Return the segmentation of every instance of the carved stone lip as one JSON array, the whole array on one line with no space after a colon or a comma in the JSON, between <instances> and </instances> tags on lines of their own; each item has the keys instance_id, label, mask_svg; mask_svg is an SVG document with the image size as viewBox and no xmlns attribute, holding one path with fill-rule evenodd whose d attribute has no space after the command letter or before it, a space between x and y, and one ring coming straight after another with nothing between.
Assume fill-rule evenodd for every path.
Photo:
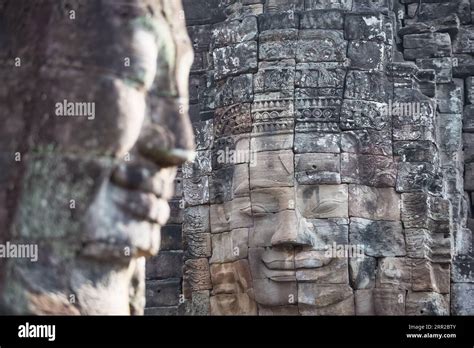
<instances>
[{"instance_id":1,"label":"carved stone lip","mask_svg":"<svg viewBox=\"0 0 474 348\"><path fill-rule=\"evenodd\" d=\"M296 269L298 270L302 270L303 271L309 269L315 269L320 268L325 266L331 262L331 259L325 258L308 258L304 259L301 259L295 260Z\"/></svg>"},{"instance_id":2,"label":"carved stone lip","mask_svg":"<svg viewBox=\"0 0 474 348\"><path fill-rule=\"evenodd\" d=\"M296 281L296 274L294 273L291 275L280 275L282 276L276 275L270 276L269 279L276 282L292 282Z\"/></svg>"},{"instance_id":3,"label":"carved stone lip","mask_svg":"<svg viewBox=\"0 0 474 348\"><path fill-rule=\"evenodd\" d=\"M293 261L286 260L282 260L266 261L262 260L264 267L264 274L270 279L277 282L281 282L296 281L296 272Z\"/></svg>"},{"instance_id":4,"label":"carved stone lip","mask_svg":"<svg viewBox=\"0 0 474 348\"><path fill-rule=\"evenodd\" d=\"M263 262L268 269L278 271L278 270L282 271L295 270L294 260L268 260L262 259Z\"/></svg>"}]
</instances>

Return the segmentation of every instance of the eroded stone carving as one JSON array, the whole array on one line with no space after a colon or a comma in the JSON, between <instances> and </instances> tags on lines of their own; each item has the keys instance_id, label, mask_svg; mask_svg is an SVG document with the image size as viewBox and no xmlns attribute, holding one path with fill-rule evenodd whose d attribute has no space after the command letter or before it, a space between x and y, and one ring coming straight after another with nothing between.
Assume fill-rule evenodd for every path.
<instances>
[{"instance_id":1,"label":"eroded stone carving","mask_svg":"<svg viewBox=\"0 0 474 348\"><path fill-rule=\"evenodd\" d=\"M192 61L191 44L185 28L181 2L133 0L125 3L102 0L93 3L72 0L67 4L50 1L35 3L20 1L2 3L2 35L9 38L1 55L1 72L7 82L1 89L2 119L7 126L1 128L0 146L2 173L0 181L0 220L3 227L0 239L19 244L32 244L38 247L38 262L12 258L0 269L0 300L3 312L14 314L46 315L69 314L143 314L145 298L145 257L155 256L160 246L160 226L165 224L171 212L166 200L171 199L175 167L192 158L194 148L191 123L188 114L188 76ZM154 299L156 305L172 304L177 283L159 284L150 283L149 291L162 286L166 302ZM174 272L181 262L176 259L175 266L161 271L150 269L147 275L181 277ZM42 26L48 34L30 29ZM48 21L36 13L47 13Z\"/></svg>"},{"instance_id":2,"label":"eroded stone carving","mask_svg":"<svg viewBox=\"0 0 474 348\"><path fill-rule=\"evenodd\" d=\"M211 151L212 169L200 176L209 176L209 202L199 203L210 208L212 252L209 271L214 282L210 300L210 312L215 314L304 315L438 315L473 312L469 285L472 281L472 234L467 227L474 225L470 217L474 176L471 136L474 129L472 101L473 61L468 0L442 1L424 4L418 12L416 1L314 0L259 0L220 2L226 17L200 23L190 22L199 57L211 57L208 63L198 60L191 83L198 91L195 106L198 122L214 123L213 135L202 138L203 150ZM247 156L219 159L218 152L226 149L243 153Z\"/></svg>"}]
</instances>

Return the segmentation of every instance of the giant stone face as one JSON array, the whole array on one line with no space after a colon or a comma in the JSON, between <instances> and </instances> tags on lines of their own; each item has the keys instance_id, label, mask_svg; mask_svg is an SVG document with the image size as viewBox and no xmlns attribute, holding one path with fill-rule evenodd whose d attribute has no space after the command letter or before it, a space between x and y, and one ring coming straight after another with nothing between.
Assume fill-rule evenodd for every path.
<instances>
[{"instance_id":1,"label":"giant stone face","mask_svg":"<svg viewBox=\"0 0 474 348\"><path fill-rule=\"evenodd\" d=\"M192 2L186 2L185 10L193 16L188 23L196 54L212 58L195 65L193 73L196 90L194 122L201 135L197 145L203 157L211 157L211 168L199 162L185 165L195 169L184 182L185 218L188 211L199 209L210 222L207 230L183 227L183 237L201 234L200 243L185 245L184 295L194 305L198 293L200 303L209 305L201 314L230 315L298 315L440 314L449 312L449 252L441 256L449 248L449 204L457 199L443 191L442 186L448 179L441 173L436 144L438 123L429 74L413 62L399 62L402 53L395 43L395 34L402 24L386 1L328 1L268 0L249 3L217 1L227 19L219 17L213 21L197 16ZM195 257L189 250L207 250ZM458 165L454 157L443 165ZM199 261L202 267L188 267ZM392 105L408 108L395 110Z\"/></svg>"},{"instance_id":2,"label":"giant stone face","mask_svg":"<svg viewBox=\"0 0 474 348\"><path fill-rule=\"evenodd\" d=\"M172 195L176 166L191 158L194 148L192 130L188 117L188 74L193 59L180 1L142 0L119 2L110 0L61 2L45 0L35 2L21 1L2 3L2 72L6 78L0 90L2 120L8 125L0 131L0 160L7 173L2 178L1 210L2 239L18 244L30 244L38 247L38 262L12 258L2 270L2 301L7 312L22 314L138 314L144 311L144 258L156 254L160 246L160 227L166 223L170 210L167 201Z\"/></svg>"}]
</instances>

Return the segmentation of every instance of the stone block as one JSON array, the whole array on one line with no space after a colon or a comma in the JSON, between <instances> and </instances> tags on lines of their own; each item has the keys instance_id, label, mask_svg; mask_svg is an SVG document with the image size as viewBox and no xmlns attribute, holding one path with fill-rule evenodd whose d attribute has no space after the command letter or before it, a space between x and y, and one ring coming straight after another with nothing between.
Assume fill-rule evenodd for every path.
<instances>
[{"instance_id":1,"label":"stone block","mask_svg":"<svg viewBox=\"0 0 474 348\"><path fill-rule=\"evenodd\" d=\"M453 77L465 78L474 74L474 58L472 55L464 54L454 54L453 73Z\"/></svg>"},{"instance_id":2,"label":"stone block","mask_svg":"<svg viewBox=\"0 0 474 348\"><path fill-rule=\"evenodd\" d=\"M158 255L151 258L147 261L146 272L146 278L153 280L159 280L171 278L180 278L182 274L183 262L183 251L161 251Z\"/></svg>"},{"instance_id":3,"label":"stone block","mask_svg":"<svg viewBox=\"0 0 474 348\"><path fill-rule=\"evenodd\" d=\"M391 156L392 154L392 144L389 130L380 131L369 129L364 129L360 130L342 131L341 144L341 150L345 152L370 155Z\"/></svg>"},{"instance_id":4,"label":"stone block","mask_svg":"<svg viewBox=\"0 0 474 348\"><path fill-rule=\"evenodd\" d=\"M213 171L209 180L209 184L210 204L217 204L226 202L231 201L234 197L232 188L235 169L235 166L228 167Z\"/></svg>"},{"instance_id":5,"label":"stone block","mask_svg":"<svg viewBox=\"0 0 474 348\"><path fill-rule=\"evenodd\" d=\"M306 185L319 184L341 184L340 171L340 155L331 153L308 153L306 154L299 154L295 156L295 176L298 183ZM474 140L473 145L474 147Z\"/></svg>"},{"instance_id":6,"label":"stone block","mask_svg":"<svg viewBox=\"0 0 474 348\"><path fill-rule=\"evenodd\" d=\"M450 83L446 84L439 85L436 91L436 96L437 104L439 112L447 114L463 114L463 88L458 85L454 83Z\"/></svg>"},{"instance_id":7,"label":"stone block","mask_svg":"<svg viewBox=\"0 0 474 348\"><path fill-rule=\"evenodd\" d=\"M245 163L243 164L238 164L234 166L214 171L211 176L209 185L210 187L210 196L211 203L221 203L229 201L236 197L248 197L250 193L249 184L249 165Z\"/></svg>"},{"instance_id":8,"label":"stone block","mask_svg":"<svg viewBox=\"0 0 474 348\"><path fill-rule=\"evenodd\" d=\"M285 187L283 188L268 188L252 189L251 194L252 214L256 216L279 212L284 210L291 209L295 209L295 195L293 187Z\"/></svg>"},{"instance_id":9,"label":"stone block","mask_svg":"<svg viewBox=\"0 0 474 348\"><path fill-rule=\"evenodd\" d=\"M452 58L448 57L443 58L432 58L416 59L416 65L423 69L431 69L436 72L435 77L435 83L448 83L452 82Z\"/></svg>"},{"instance_id":10,"label":"stone block","mask_svg":"<svg viewBox=\"0 0 474 348\"><path fill-rule=\"evenodd\" d=\"M317 10L307 11L301 14L301 29L333 29L342 30L344 27L344 12L340 10L322 9L324 10Z\"/></svg>"},{"instance_id":11,"label":"stone block","mask_svg":"<svg viewBox=\"0 0 474 348\"><path fill-rule=\"evenodd\" d=\"M213 130L213 120L206 121L198 122L193 123L194 134L195 138L196 146L196 150L207 150L212 146L214 133Z\"/></svg>"},{"instance_id":12,"label":"stone block","mask_svg":"<svg viewBox=\"0 0 474 348\"><path fill-rule=\"evenodd\" d=\"M191 297L191 301L185 302L185 311L184 315L201 316L206 316L210 314L210 293L208 289L203 291L196 291L192 293Z\"/></svg>"},{"instance_id":13,"label":"stone block","mask_svg":"<svg viewBox=\"0 0 474 348\"><path fill-rule=\"evenodd\" d=\"M353 10L360 11L385 11L391 8L392 5L390 0L353 0Z\"/></svg>"},{"instance_id":14,"label":"stone block","mask_svg":"<svg viewBox=\"0 0 474 348\"><path fill-rule=\"evenodd\" d=\"M449 223L450 219L449 215L450 209L450 202L446 199L419 192L421 193L406 193L402 194L402 218L405 228L423 228L428 229L434 232L445 232L449 231Z\"/></svg>"},{"instance_id":15,"label":"stone block","mask_svg":"<svg viewBox=\"0 0 474 348\"><path fill-rule=\"evenodd\" d=\"M338 121L339 123L340 115L342 100L342 93L339 93L340 90L331 88L325 89L296 89L295 94L296 132L339 132ZM330 93L323 93L320 91L326 91Z\"/></svg>"},{"instance_id":16,"label":"stone block","mask_svg":"<svg viewBox=\"0 0 474 348\"><path fill-rule=\"evenodd\" d=\"M449 296L436 293L437 292L408 292L406 300L406 315L415 316L413 315L436 316L446 316L450 314L450 309L449 302L450 304Z\"/></svg>"},{"instance_id":17,"label":"stone block","mask_svg":"<svg viewBox=\"0 0 474 348\"><path fill-rule=\"evenodd\" d=\"M423 191L426 189L430 189L434 185L436 185L437 177L437 173L433 165L429 163L425 163L421 162L417 163L404 162L398 164L398 174L396 184L396 188L397 192L414 192Z\"/></svg>"},{"instance_id":18,"label":"stone block","mask_svg":"<svg viewBox=\"0 0 474 348\"><path fill-rule=\"evenodd\" d=\"M286 248L249 248L249 260L250 268L253 280L262 279L272 280L272 281L277 282L296 281L296 274L294 256L293 250Z\"/></svg>"},{"instance_id":19,"label":"stone block","mask_svg":"<svg viewBox=\"0 0 474 348\"><path fill-rule=\"evenodd\" d=\"M289 11L292 12L300 11L304 11L305 7L305 0L269 0L265 2L264 9L265 13L276 13Z\"/></svg>"},{"instance_id":20,"label":"stone block","mask_svg":"<svg viewBox=\"0 0 474 348\"><path fill-rule=\"evenodd\" d=\"M396 193L393 188L378 188L361 185L349 185L349 215L355 217L359 217L374 220L381 220L396 221L400 220L400 195Z\"/></svg>"},{"instance_id":21,"label":"stone block","mask_svg":"<svg viewBox=\"0 0 474 348\"><path fill-rule=\"evenodd\" d=\"M305 6L306 10L330 9L351 10L352 6L352 1L354 0L305 0Z\"/></svg>"},{"instance_id":22,"label":"stone block","mask_svg":"<svg viewBox=\"0 0 474 348\"><path fill-rule=\"evenodd\" d=\"M218 170L226 167L233 166L237 164L248 163L253 159L253 154L250 150L250 136L247 134L242 134L238 135L234 135L223 138L216 138L214 141L213 148L211 149L212 161L212 166L213 170Z\"/></svg>"},{"instance_id":23,"label":"stone block","mask_svg":"<svg viewBox=\"0 0 474 348\"><path fill-rule=\"evenodd\" d=\"M300 30L299 34L299 38L297 46L296 57L297 62L343 62L346 58L347 46L347 42L344 40L342 31L332 30L322 30L314 29L312 30Z\"/></svg>"},{"instance_id":24,"label":"stone block","mask_svg":"<svg viewBox=\"0 0 474 348\"><path fill-rule=\"evenodd\" d=\"M245 228L237 229L230 232L217 234L212 234L212 256L210 260L210 264L217 263L223 263L235 261L239 259L246 258L248 254L249 240L249 229Z\"/></svg>"},{"instance_id":25,"label":"stone block","mask_svg":"<svg viewBox=\"0 0 474 348\"><path fill-rule=\"evenodd\" d=\"M311 245L313 250L328 250L329 248L333 248L334 242L338 246L348 245L348 219L342 218L316 219L303 219L303 218L298 221L298 232L299 240L304 244Z\"/></svg>"},{"instance_id":26,"label":"stone block","mask_svg":"<svg viewBox=\"0 0 474 348\"><path fill-rule=\"evenodd\" d=\"M405 315L405 303L406 299L405 290L402 290L390 288L377 288L373 290L374 303L375 315L394 316L401 316Z\"/></svg>"},{"instance_id":27,"label":"stone block","mask_svg":"<svg viewBox=\"0 0 474 348\"><path fill-rule=\"evenodd\" d=\"M418 16L418 21L422 21L431 20L447 17L455 13L459 18L462 24L467 24L471 22L470 15L470 0L451 0L453 1L439 2L439 1L427 3L420 9ZM413 17L416 11L417 6L416 2L408 5L408 16Z\"/></svg>"},{"instance_id":28,"label":"stone block","mask_svg":"<svg viewBox=\"0 0 474 348\"><path fill-rule=\"evenodd\" d=\"M350 283L353 289L371 289L375 287L375 279L377 263L377 258L366 256L362 258L349 258L349 271Z\"/></svg>"},{"instance_id":29,"label":"stone block","mask_svg":"<svg viewBox=\"0 0 474 348\"><path fill-rule=\"evenodd\" d=\"M368 70L373 69L378 70L382 70L384 67L387 59L387 55L385 51L385 44L373 41L350 41L349 43L347 56L351 61L351 68L355 69Z\"/></svg>"},{"instance_id":30,"label":"stone block","mask_svg":"<svg viewBox=\"0 0 474 348\"><path fill-rule=\"evenodd\" d=\"M391 118L389 114L383 111L386 104L361 100L344 100L342 106L340 122L341 129L346 130L357 130L366 129L381 130L386 129L390 126Z\"/></svg>"},{"instance_id":31,"label":"stone block","mask_svg":"<svg viewBox=\"0 0 474 348\"><path fill-rule=\"evenodd\" d=\"M474 39L474 31L472 26L462 26L459 28L459 32L453 43L453 51L456 53L461 53L470 54L474 53L474 45L472 42Z\"/></svg>"},{"instance_id":32,"label":"stone block","mask_svg":"<svg viewBox=\"0 0 474 348\"><path fill-rule=\"evenodd\" d=\"M466 102L470 104L474 104L474 77L470 76L465 79L465 86L466 98Z\"/></svg>"},{"instance_id":33,"label":"stone block","mask_svg":"<svg viewBox=\"0 0 474 348\"><path fill-rule=\"evenodd\" d=\"M451 287L451 315L473 315L474 311L474 283L454 283Z\"/></svg>"},{"instance_id":34,"label":"stone block","mask_svg":"<svg viewBox=\"0 0 474 348\"><path fill-rule=\"evenodd\" d=\"M207 258L202 258L198 259L190 259L185 262L184 270L183 275L183 281L189 284L190 289L193 291L209 290L213 288L212 287L210 273L209 263Z\"/></svg>"},{"instance_id":35,"label":"stone block","mask_svg":"<svg viewBox=\"0 0 474 348\"><path fill-rule=\"evenodd\" d=\"M422 34L416 34L406 35L403 37L404 53L404 58L407 60L414 60L422 58L450 57L452 53L451 40L448 33L424 33Z\"/></svg>"},{"instance_id":36,"label":"stone block","mask_svg":"<svg viewBox=\"0 0 474 348\"><path fill-rule=\"evenodd\" d=\"M360 218L350 218L349 238L350 244L355 244L364 245L366 255L376 257L402 256L406 255L404 234L402 226L400 222L390 221L376 221Z\"/></svg>"},{"instance_id":37,"label":"stone block","mask_svg":"<svg viewBox=\"0 0 474 348\"><path fill-rule=\"evenodd\" d=\"M179 250L183 248L182 239L182 225L167 225L161 228L161 242L160 251L167 250L165 251L174 250Z\"/></svg>"},{"instance_id":38,"label":"stone block","mask_svg":"<svg viewBox=\"0 0 474 348\"><path fill-rule=\"evenodd\" d=\"M395 158L399 161L404 162L426 162L435 163L437 158L436 154L437 154L436 146L432 141L395 141L393 144L393 150Z\"/></svg>"},{"instance_id":39,"label":"stone block","mask_svg":"<svg viewBox=\"0 0 474 348\"><path fill-rule=\"evenodd\" d=\"M298 295L299 295L296 282L276 282L269 279L255 279L254 282L255 297L256 301L259 305L270 306L284 306L293 304L298 302Z\"/></svg>"},{"instance_id":40,"label":"stone block","mask_svg":"<svg viewBox=\"0 0 474 348\"><path fill-rule=\"evenodd\" d=\"M219 204L213 204L210 208L210 216L211 232L214 233L226 232L240 228L247 228L253 226L251 211L250 197L238 197L230 201Z\"/></svg>"},{"instance_id":41,"label":"stone block","mask_svg":"<svg viewBox=\"0 0 474 348\"><path fill-rule=\"evenodd\" d=\"M392 98L391 92L392 88L385 73L377 71L370 71L372 72L353 70L347 72L346 83L346 87L344 95L346 99L364 100L378 102L388 102L388 100Z\"/></svg>"},{"instance_id":42,"label":"stone block","mask_svg":"<svg viewBox=\"0 0 474 348\"><path fill-rule=\"evenodd\" d=\"M211 237L210 233L196 233L192 234L185 234L184 238L184 242L185 258L202 258L211 256Z\"/></svg>"},{"instance_id":43,"label":"stone block","mask_svg":"<svg viewBox=\"0 0 474 348\"><path fill-rule=\"evenodd\" d=\"M363 289L354 291L355 300L355 315L365 316L369 316L375 315L375 311L373 291L372 289Z\"/></svg>"},{"instance_id":44,"label":"stone block","mask_svg":"<svg viewBox=\"0 0 474 348\"><path fill-rule=\"evenodd\" d=\"M260 152L256 154L256 160L259 166L250 167L250 188L252 189L257 188L293 186L294 178L294 155L292 151L284 150L276 151Z\"/></svg>"},{"instance_id":45,"label":"stone block","mask_svg":"<svg viewBox=\"0 0 474 348\"><path fill-rule=\"evenodd\" d=\"M341 179L343 183L347 183L364 185L378 187L394 187L397 173L396 166L391 157L343 153L341 156Z\"/></svg>"},{"instance_id":46,"label":"stone block","mask_svg":"<svg viewBox=\"0 0 474 348\"><path fill-rule=\"evenodd\" d=\"M435 134L435 129L433 125L408 124L400 125L393 129L393 141L430 141L435 142L436 137Z\"/></svg>"},{"instance_id":47,"label":"stone block","mask_svg":"<svg viewBox=\"0 0 474 348\"><path fill-rule=\"evenodd\" d=\"M222 9L218 4L218 0L204 0L198 3L192 0L183 0L183 8L186 9L186 21L188 25L196 25L210 23L215 23L221 21L225 19L224 12L223 14Z\"/></svg>"},{"instance_id":48,"label":"stone block","mask_svg":"<svg viewBox=\"0 0 474 348\"><path fill-rule=\"evenodd\" d=\"M214 138L220 138L250 132L252 127L250 108L250 104L246 103L244 104L238 104L226 107L216 109L214 119Z\"/></svg>"},{"instance_id":49,"label":"stone block","mask_svg":"<svg viewBox=\"0 0 474 348\"><path fill-rule=\"evenodd\" d=\"M261 136L268 136L268 140L275 143L276 135L283 135L293 134L294 130L294 99L293 92L285 91L284 90L280 92L273 92L255 95L254 102L252 105L252 118L253 122L252 133L252 137Z\"/></svg>"},{"instance_id":50,"label":"stone block","mask_svg":"<svg viewBox=\"0 0 474 348\"><path fill-rule=\"evenodd\" d=\"M220 80L226 77L234 75L247 73L256 71L258 66L257 63L257 54L258 46L256 41L250 41L242 43L234 45L218 48L213 51L214 71L214 76L216 80Z\"/></svg>"},{"instance_id":51,"label":"stone block","mask_svg":"<svg viewBox=\"0 0 474 348\"><path fill-rule=\"evenodd\" d=\"M208 206L197 206L195 207L189 207L184 210L184 214L183 233L186 234L205 233L211 231L210 225L209 208Z\"/></svg>"},{"instance_id":52,"label":"stone block","mask_svg":"<svg viewBox=\"0 0 474 348\"><path fill-rule=\"evenodd\" d=\"M464 184L464 189L470 191L474 191L474 163L466 163L465 165Z\"/></svg>"},{"instance_id":53,"label":"stone block","mask_svg":"<svg viewBox=\"0 0 474 348\"><path fill-rule=\"evenodd\" d=\"M195 160L192 162L187 162L183 164L182 168L183 178L187 179L192 178L198 178L202 176L208 175L212 172L211 151L197 151Z\"/></svg>"},{"instance_id":54,"label":"stone block","mask_svg":"<svg viewBox=\"0 0 474 348\"><path fill-rule=\"evenodd\" d=\"M187 178L183 179L184 200L188 206L193 206L200 205L204 204L209 203L209 176L201 176L199 177L191 178Z\"/></svg>"},{"instance_id":55,"label":"stone block","mask_svg":"<svg viewBox=\"0 0 474 348\"><path fill-rule=\"evenodd\" d=\"M384 257L386 258L379 259L377 268L376 277L376 287L379 288L408 289L411 289L412 284L412 260L407 258L395 257Z\"/></svg>"},{"instance_id":56,"label":"stone block","mask_svg":"<svg viewBox=\"0 0 474 348\"><path fill-rule=\"evenodd\" d=\"M181 285L179 279L168 279L166 280L151 280L146 282L146 301L147 307L155 307L174 306L178 306L181 292Z\"/></svg>"},{"instance_id":57,"label":"stone block","mask_svg":"<svg viewBox=\"0 0 474 348\"><path fill-rule=\"evenodd\" d=\"M442 233L433 233L427 229L417 228L405 228L405 234L407 253L407 257L418 259L428 259L437 262L442 262L447 263L451 262L451 243L450 236Z\"/></svg>"},{"instance_id":58,"label":"stone block","mask_svg":"<svg viewBox=\"0 0 474 348\"><path fill-rule=\"evenodd\" d=\"M279 29L277 30L265 31L260 34L259 41L259 59L261 60L268 61L286 59L295 59L296 55L297 47L298 29Z\"/></svg>"},{"instance_id":59,"label":"stone block","mask_svg":"<svg viewBox=\"0 0 474 348\"><path fill-rule=\"evenodd\" d=\"M207 51L211 42L211 38L212 26L207 24L208 25L203 25L187 26L188 34L191 40L192 45L195 51L196 52Z\"/></svg>"},{"instance_id":60,"label":"stone block","mask_svg":"<svg viewBox=\"0 0 474 348\"><path fill-rule=\"evenodd\" d=\"M239 260L231 263L215 264L211 264L210 268L212 283L212 295L229 294L247 294L253 299L253 286L249 265L247 260Z\"/></svg>"},{"instance_id":61,"label":"stone block","mask_svg":"<svg viewBox=\"0 0 474 348\"><path fill-rule=\"evenodd\" d=\"M294 134L290 133L274 134L259 134L255 133L255 135L252 134L251 142L250 146L251 150L250 157L250 165L257 166L258 164L256 160L257 156L257 152L261 152L279 150L286 150L293 149L294 145ZM271 125L267 125L271 128L278 127L277 123Z\"/></svg>"},{"instance_id":62,"label":"stone block","mask_svg":"<svg viewBox=\"0 0 474 348\"><path fill-rule=\"evenodd\" d=\"M261 62L259 65L259 70L254 76L254 87L255 93L260 93L277 92L285 90L290 91L294 90L295 80L295 61L291 59L277 62Z\"/></svg>"},{"instance_id":63,"label":"stone block","mask_svg":"<svg viewBox=\"0 0 474 348\"><path fill-rule=\"evenodd\" d=\"M295 153L340 153L341 134L335 133L322 133L318 132L310 133L303 133L297 132L295 135Z\"/></svg>"},{"instance_id":64,"label":"stone block","mask_svg":"<svg viewBox=\"0 0 474 348\"><path fill-rule=\"evenodd\" d=\"M169 224L181 224L183 221L183 214L184 202L183 200L179 200L173 199L168 202L170 207L170 217L167 222Z\"/></svg>"},{"instance_id":65,"label":"stone block","mask_svg":"<svg viewBox=\"0 0 474 348\"><path fill-rule=\"evenodd\" d=\"M346 40L362 40L381 41L385 40L385 32L384 27L383 18L380 14L374 13L348 13L345 17L345 25L344 36Z\"/></svg>"},{"instance_id":66,"label":"stone block","mask_svg":"<svg viewBox=\"0 0 474 348\"><path fill-rule=\"evenodd\" d=\"M348 217L348 185L298 185L296 192L297 198L296 205L297 207L305 218L314 218L316 219L329 218Z\"/></svg>"},{"instance_id":67,"label":"stone block","mask_svg":"<svg viewBox=\"0 0 474 348\"><path fill-rule=\"evenodd\" d=\"M349 284L348 269L348 258L327 257L327 251L320 251L312 250L298 253L295 256L296 276L297 282L310 282L318 284Z\"/></svg>"},{"instance_id":68,"label":"stone block","mask_svg":"<svg viewBox=\"0 0 474 348\"><path fill-rule=\"evenodd\" d=\"M256 40L258 33L257 18L253 16L247 16L239 20L230 20L213 25L212 36L212 44L214 48L222 47L234 44L238 44L247 41Z\"/></svg>"},{"instance_id":69,"label":"stone block","mask_svg":"<svg viewBox=\"0 0 474 348\"><path fill-rule=\"evenodd\" d=\"M438 114L440 153L441 165L453 165L456 158L462 151L463 146L462 137L462 114Z\"/></svg>"},{"instance_id":70,"label":"stone block","mask_svg":"<svg viewBox=\"0 0 474 348\"><path fill-rule=\"evenodd\" d=\"M298 305L301 315L353 315L355 314L353 290L347 285L323 285L311 283L298 283Z\"/></svg>"},{"instance_id":71,"label":"stone block","mask_svg":"<svg viewBox=\"0 0 474 348\"><path fill-rule=\"evenodd\" d=\"M261 32L268 30L285 29L298 29L299 27L300 19L298 15L293 12L289 11L288 12L278 13L266 13L260 16L259 17L259 28Z\"/></svg>"},{"instance_id":72,"label":"stone block","mask_svg":"<svg viewBox=\"0 0 474 348\"><path fill-rule=\"evenodd\" d=\"M249 165L245 163L246 164L238 164L234 166L233 176L232 181L232 191L234 197L242 197L249 196L250 192L249 183Z\"/></svg>"},{"instance_id":73,"label":"stone block","mask_svg":"<svg viewBox=\"0 0 474 348\"><path fill-rule=\"evenodd\" d=\"M453 282L474 283L474 257L470 255L459 255L454 258L452 265L452 278Z\"/></svg>"},{"instance_id":74,"label":"stone block","mask_svg":"<svg viewBox=\"0 0 474 348\"><path fill-rule=\"evenodd\" d=\"M450 287L450 264L440 264L431 262L428 260L424 260L414 259L412 266L412 287L413 291L425 291L429 292L432 291L443 294L448 294Z\"/></svg>"},{"instance_id":75,"label":"stone block","mask_svg":"<svg viewBox=\"0 0 474 348\"><path fill-rule=\"evenodd\" d=\"M346 72L346 68L339 63L323 62L319 63L298 63L296 66L295 86L301 88L337 88L339 89L344 87L344 83Z\"/></svg>"},{"instance_id":76,"label":"stone block","mask_svg":"<svg viewBox=\"0 0 474 348\"><path fill-rule=\"evenodd\" d=\"M231 108L226 108L222 110L217 110L220 112L215 115L220 116L223 114L227 114L232 117L238 110L244 113L247 111L248 105L234 105L236 104L249 103L253 101L253 74L245 74L234 77L230 77L217 84L215 87L215 95L214 104L216 108L221 108L230 106L234 106ZM235 112L233 113L226 112L228 109ZM238 120L239 118L234 116L233 118ZM215 132L218 134L223 134L220 132Z\"/></svg>"},{"instance_id":77,"label":"stone block","mask_svg":"<svg viewBox=\"0 0 474 348\"><path fill-rule=\"evenodd\" d=\"M246 293L238 293L236 294L221 294L210 297L210 314L213 316L234 316L253 315L257 315L257 306L254 300Z\"/></svg>"},{"instance_id":78,"label":"stone block","mask_svg":"<svg viewBox=\"0 0 474 348\"><path fill-rule=\"evenodd\" d=\"M295 227L297 224L297 218L294 210L285 210L277 213L261 214L256 214L254 217L254 227L250 232L249 237L250 247L268 247L276 244L287 243L295 243L299 242L299 236Z\"/></svg>"}]
</instances>

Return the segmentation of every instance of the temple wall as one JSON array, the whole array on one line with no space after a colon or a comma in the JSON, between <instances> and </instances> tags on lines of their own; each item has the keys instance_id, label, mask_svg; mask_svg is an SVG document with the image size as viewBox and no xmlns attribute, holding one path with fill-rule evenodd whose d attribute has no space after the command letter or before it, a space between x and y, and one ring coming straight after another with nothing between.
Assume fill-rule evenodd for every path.
<instances>
[{"instance_id":1,"label":"temple wall","mask_svg":"<svg viewBox=\"0 0 474 348\"><path fill-rule=\"evenodd\" d=\"M471 6L468 0L423 2L417 11L418 1L306 0L183 1L195 56L190 82L191 114L197 141L197 161L184 165L176 182L176 194L172 204L172 218L162 234L162 252L147 264L147 314L421 315L474 314L474 303L471 194L474 190L472 80L474 73ZM327 246L363 246L364 257L327 256ZM292 262L284 282L268 260Z\"/></svg>"}]
</instances>

